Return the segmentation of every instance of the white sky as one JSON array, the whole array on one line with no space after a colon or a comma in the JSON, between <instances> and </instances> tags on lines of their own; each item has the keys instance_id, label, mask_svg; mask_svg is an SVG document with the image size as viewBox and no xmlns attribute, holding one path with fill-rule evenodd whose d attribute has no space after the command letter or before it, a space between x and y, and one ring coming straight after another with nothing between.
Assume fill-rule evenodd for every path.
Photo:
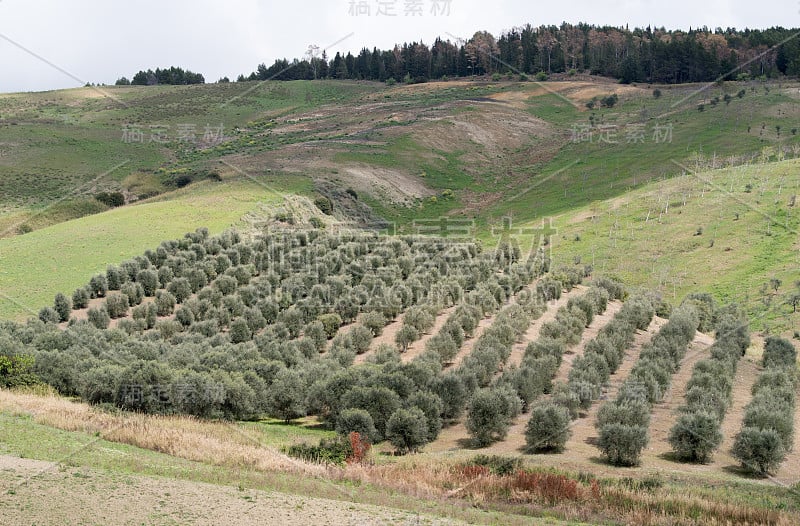
<instances>
[{"instance_id":1,"label":"white sky","mask_svg":"<svg viewBox=\"0 0 800 526\"><path fill-rule=\"evenodd\" d=\"M366 0L372 15L350 16L351 0L307 0L285 1L255 0L102 0L0 0L0 92L41 90L74 87L83 83L15 46L9 39L82 81L112 84L119 76L131 77L137 70L176 65L204 74L208 83L226 75L233 79L240 73L250 73L261 61L269 65L277 58L301 58L310 44L326 47L354 33L327 51L331 58L337 51L357 53L364 46L384 49L405 41L423 41L429 44L438 36L470 37L477 30L487 30L496 35L513 26L586 22L599 25L642 27L649 25L671 28L708 27L764 28L773 26L800 27L800 2L796 0L761 0L757 2L738 0L569 0L551 3L532 0L450 0L450 14L435 16L430 12L436 0L380 0L395 5L396 17L376 16L379 0ZM406 4L421 4L422 16L405 16Z\"/></svg>"}]
</instances>

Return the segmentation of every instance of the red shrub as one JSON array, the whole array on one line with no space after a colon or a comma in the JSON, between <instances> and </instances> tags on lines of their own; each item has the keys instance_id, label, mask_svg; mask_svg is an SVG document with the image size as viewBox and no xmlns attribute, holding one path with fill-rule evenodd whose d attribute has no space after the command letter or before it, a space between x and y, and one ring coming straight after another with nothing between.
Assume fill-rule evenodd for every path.
<instances>
[{"instance_id":1,"label":"red shrub","mask_svg":"<svg viewBox=\"0 0 800 526\"><path fill-rule=\"evenodd\" d=\"M546 473L534 473L523 471L519 471L514 475L511 485L512 488L520 491L526 491L540 496L552 503L564 500L577 500L579 496L578 482L563 475Z\"/></svg>"},{"instance_id":2,"label":"red shrub","mask_svg":"<svg viewBox=\"0 0 800 526\"><path fill-rule=\"evenodd\" d=\"M349 463L363 463L371 448L371 444L366 437L362 437L358 432L353 431L349 435L349 441L353 454L345 460Z\"/></svg>"}]
</instances>

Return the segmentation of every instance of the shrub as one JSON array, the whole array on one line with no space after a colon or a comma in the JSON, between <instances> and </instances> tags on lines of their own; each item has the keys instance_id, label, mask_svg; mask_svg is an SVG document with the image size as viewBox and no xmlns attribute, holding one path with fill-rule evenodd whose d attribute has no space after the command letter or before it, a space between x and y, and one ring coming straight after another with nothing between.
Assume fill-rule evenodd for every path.
<instances>
[{"instance_id":1,"label":"shrub","mask_svg":"<svg viewBox=\"0 0 800 526\"><path fill-rule=\"evenodd\" d=\"M144 295L149 297L155 295L155 291L158 290L159 285L159 281L157 272L150 269L146 269L138 272L136 276L136 282L141 284L144 291Z\"/></svg>"},{"instance_id":2,"label":"shrub","mask_svg":"<svg viewBox=\"0 0 800 526\"><path fill-rule=\"evenodd\" d=\"M669 435L669 442L679 459L695 462L706 463L711 459L712 452L717 449L724 439L720 429L720 424L716 415L708 412L683 413L672 428Z\"/></svg>"},{"instance_id":3,"label":"shrub","mask_svg":"<svg viewBox=\"0 0 800 526\"><path fill-rule=\"evenodd\" d=\"M743 467L757 473L764 474L774 473L779 467L785 456L785 449L778 433L772 429L759 429L745 426L736 436L732 450L733 456L742 463Z\"/></svg>"},{"instance_id":4,"label":"shrub","mask_svg":"<svg viewBox=\"0 0 800 526\"><path fill-rule=\"evenodd\" d=\"M121 318L127 315L129 304L127 296L119 293L109 294L106 300L106 309L109 316L113 319Z\"/></svg>"},{"instance_id":5,"label":"shrub","mask_svg":"<svg viewBox=\"0 0 800 526\"><path fill-rule=\"evenodd\" d=\"M549 451L562 451L571 434L569 426L571 420L568 410L551 402L534 405L525 432L527 451L533 453Z\"/></svg>"},{"instance_id":6,"label":"shrub","mask_svg":"<svg viewBox=\"0 0 800 526\"><path fill-rule=\"evenodd\" d=\"M783 367L788 366L795 367L797 362L796 350L790 341L783 338L775 337L770 336L765 341L763 357L763 364L765 368L778 367Z\"/></svg>"},{"instance_id":7,"label":"shrub","mask_svg":"<svg viewBox=\"0 0 800 526\"><path fill-rule=\"evenodd\" d=\"M170 292L158 291L154 303L157 315L163 317L172 315L174 311L176 303L176 299Z\"/></svg>"},{"instance_id":8,"label":"shrub","mask_svg":"<svg viewBox=\"0 0 800 526\"><path fill-rule=\"evenodd\" d=\"M38 318L44 323L58 324L61 320L59 315L54 308L50 307L45 307L40 310L38 314Z\"/></svg>"},{"instance_id":9,"label":"shrub","mask_svg":"<svg viewBox=\"0 0 800 526\"><path fill-rule=\"evenodd\" d=\"M72 305L74 309L83 309L87 307L89 302L90 296L89 292L86 288L82 287L77 289L73 292L72 299Z\"/></svg>"},{"instance_id":10,"label":"shrub","mask_svg":"<svg viewBox=\"0 0 800 526\"><path fill-rule=\"evenodd\" d=\"M366 410L353 408L349 408L342 411L336 420L335 429L337 433L343 436L348 436L351 432L358 432L361 436L369 438L370 441L374 441L377 435L373 420L371 416Z\"/></svg>"},{"instance_id":11,"label":"shrub","mask_svg":"<svg viewBox=\"0 0 800 526\"><path fill-rule=\"evenodd\" d=\"M106 276L102 274L99 274L92 277L89 283L89 288L92 298L104 297L108 291L108 284Z\"/></svg>"},{"instance_id":12,"label":"shrub","mask_svg":"<svg viewBox=\"0 0 800 526\"><path fill-rule=\"evenodd\" d=\"M353 455L352 447L349 440L343 437L337 437L334 439L321 439L317 446L303 443L291 445L285 451L287 455L307 461L326 464L343 465L347 459Z\"/></svg>"},{"instance_id":13,"label":"shrub","mask_svg":"<svg viewBox=\"0 0 800 526\"><path fill-rule=\"evenodd\" d=\"M598 447L611 464L622 466L636 466L639 462L641 452L648 442L647 428L641 426L629 425L618 423L610 423L601 427L598 442Z\"/></svg>"},{"instance_id":14,"label":"shrub","mask_svg":"<svg viewBox=\"0 0 800 526\"><path fill-rule=\"evenodd\" d=\"M90 308L87 313L88 320L90 324L99 329L105 329L109 327L110 321L110 317L105 307L99 308Z\"/></svg>"},{"instance_id":15,"label":"shrub","mask_svg":"<svg viewBox=\"0 0 800 526\"><path fill-rule=\"evenodd\" d=\"M399 409L394 412L389 419L386 425L386 437L393 446L400 452L416 452L422 446L428 442L429 432L427 421L423 411L415 407L408 409Z\"/></svg>"}]
</instances>

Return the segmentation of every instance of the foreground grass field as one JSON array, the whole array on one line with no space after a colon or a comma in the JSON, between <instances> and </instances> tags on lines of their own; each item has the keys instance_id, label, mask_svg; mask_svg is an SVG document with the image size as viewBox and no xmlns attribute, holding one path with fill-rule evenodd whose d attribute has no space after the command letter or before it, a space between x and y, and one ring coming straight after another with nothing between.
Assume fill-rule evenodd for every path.
<instances>
[{"instance_id":1,"label":"foreground grass field","mask_svg":"<svg viewBox=\"0 0 800 526\"><path fill-rule=\"evenodd\" d=\"M72 478L78 486L86 482L101 502L110 502L104 490L125 492L147 483L146 496L160 503L150 521L167 522L172 513L186 512L181 502L187 492L201 492L219 499L218 492L225 492L235 511L239 509L230 487L238 488L238 497L255 507L278 500L278 510L299 497L264 495L262 491L334 499L326 505L339 518L356 512L368 523L414 519L409 523L436 523L439 517L480 524L535 524L624 523L661 524L658 514L688 513L683 519L669 524L732 520L737 524L745 517L758 524L796 524L800 505L795 488L759 481L663 472L657 475L630 470L630 478L597 471L600 493L583 501L544 498L524 503L513 498L498 500L490 487L502 479L494 476L480 477L472 488L448 485L448 474L470 455L447 459L432 457L385 458L376 466L351 465L341 470L293 461L288 466L275 448L280 444L315 436L301 427L289 436L281 426L268 425L257 430L249 426L193 422L186 419L102 414L83 405L48 396L12 393L0 390L0 454L50 462L22 470L18 461L4 457L2 465L10 475L0 517L14 517L22 505L36 511L30 490L52 491ZM299 517L318 508L315 499L297 502L295 512ZM242 446L259 451L257 457L241 460ZM216 484L221 488L177 484L170 480ZM57 505L67 513L81 513L59 498ZM202 517L186 515L185 521L205 523ZM163 492L162 503L153 494L153 486ZM571 473L576 477L585 479L594 475ZM173 491L178 502L171 502Z\"/></svg>"}]
</instances>

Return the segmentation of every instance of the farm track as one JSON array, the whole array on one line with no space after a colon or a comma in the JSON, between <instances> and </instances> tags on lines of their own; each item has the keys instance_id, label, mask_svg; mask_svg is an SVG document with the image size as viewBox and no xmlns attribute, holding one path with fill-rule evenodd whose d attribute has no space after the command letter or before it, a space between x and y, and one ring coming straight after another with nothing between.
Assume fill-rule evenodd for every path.
<instances>
[{"instance_id":1,"label":"farm track","mask_svg":"<svg viewBox=\"0 0 800 526\"><path fill-rule=\"evenodd\" d=\"M622 363L615 373L611 375L609 385L605 388L600 401L595 401L589 409L586 415L574 420L571 426L571 435L566 444L565 451L559 456L580 457L584 459L589 459L598 453L594 446L597 438L597 431L595 427L596 418L600 408L606 401L615 399L622 385L629 375L640 355L643 345L651 340L654 335L669 321L655 316L645 331L639 331L635 334L633 344L626 350Z\"/></svg>"},{"instance_id":2,"label":"farm track","mask_svg":"<svg viewBox=\"0 0 800 526\"><path fill-rule=\"evenodd\" d=\"M528 414L522 414L516 418L510 428L506 439L481 450L498 454L507 453L518 453L524 445L524 432L527 422ZM431 451L444 451L462 448L469 444L469 436L462 421L457 424L442 430L439 438L426 448ZM573 349L583 349L584 345L592 338L613 318L613 314L609 316L603 315L595 316L589 327L584 330L581 342L573 347ZM579 294L588 288L584 286L578 286L568 293L562 294L563 302L558 301L549 303L547 311L538 319L535 327L540 327L544 322L555 318L555 313L559 308L567 303L571 294ZM609 304L609 308L618 310L623 305L619 302L613 302L619 306L613 307ZM527 343L527 338L523 343L523 350ZM587 332L593 336L586 337ZM610 313L608 308L605 313ZM538 328L536 332L538 338Z\"/></svg>"},{"instance_id":3,"label":"farm track","mask_svg":"<svg viewBox=\"0 0 800 526\"><path fill-rule=\"evenodd\" d=\"M458 305L455 305L442 310L436 318L433 326L428 332L424 333L420 339L412 343L405 352L401 354L401 360L403 363L407 363L423 353L427 342L435 335L439 332L449 317L456 309Z\"/></svg>"},{"instance_id":4,"label":"farm track","mask_svg":"<svg viewBox=\"0 0 800 526\"><path fill-rule=\"evenodd\" d=\"M510 307L516 303L520 293L524 291L535 291L535 288L540 278L537 279L514 295L494 314L488 317L481 319L471 338L466 339L451 363L446 366L446 368L457 367L472 351L476 342L493 323L500 312ZM547 309L543 315L539 320L543 319L552 309L551 305L547 304ZM526 344L523 336L523 351ZM566 296L571 293L566 293L561 297ZM531 324L536 326L536 320ZM555 310L551 316L555 317ZM566 302L568 298L564 300Z\"/></svg>"},{"instance_id":5,"label":"farm track","mask_svg":"<svg viewBox=\"0 0 800 526\"><path fill-rule=\"evenodd\" d=\"M732 397L732 402L722 422L721 429L723 436L723 441L720 447L714 454L711 464L716 467L722 468L739 464L730 453L734 442L735 436L740 430L744 416L744 410L752 398L751 390L760 373L760 369L756 362L746 356L739 361L733 382Z\"/></svg>"},{"instance_id":6,"label":"farm track","mask_svg":"<svg viewBox=\"0 0 800 526\"><path fill-rule=\"evenodd\" d=\"M392 321L384 327L380 335L374 338L371 342L369 348L365 353L356 356L353 364L361 364L365 362L370 355L374 353L381 344L395 345L395 336L402 326L405 313L400 313L396 319Z\"/></svg>"},{"instance_id":7,"label":"farm track","mask_svg":"<svg viewBox=\"0 0 800 526\"><path fill-rule=\"evenodd\" d=\"M713 344L714 340L711 336L698 332L690 344L677 372L672 376L669 389L664 393L662 400L654 405L651 412L651 423L649 429L649 443L643 454L647 456L657 456L662 457L672 451L668 438L670 430L679 415L679 409L685 401L686 386L691 378L696 363L709 356L708 348Z\"/></svg>"},{"instance_id":8,"label":"farm track","mask_svg":"<svg viewBox=\"0 0 800 526\"><path fill-rule=\"evenodd\" d=\"M528 343L538 339L542 325L546 323L554 320L557 312L561 307L566 305L569 299L587 288L579 286L565 293L557 300L547 303L547 310L537 319L532 322L528 329L523 335L521 340L513 345L508 359L506 362L506 367L519 366L522 362Z\"/></svg>"},{"instance_id":9,"label":"farm track","mask_svg":"<svg viewBox=\"0 0 800 526\"><path fill-rule=\"evenodd\" d=\"M554 377L554 385L558 382L566 382L574 359L582 355L586 344L597 336L600 330L608 324L622 307L622 303L618 301L609 302L606 312L594 317L591 324L582 333L581 341L567 350L563 357L559 368ZM525 446L525 432L530 413L523 413L517 417L510 427L506 440L494 444L488 448L493 453L504 453L521 452ZM540 400L547 400L551 395L543 395Z\"/></svg>"},{"instance_id":10,"label":"farm track","mask_svg":"<svg viewBox=\"0 0 800 526\"><path fill-rule=\"evenodd\" d=\"M793 448L781 466L776 476L778 480L784 483L793 484L800 482L800 389L798 389L795 406L794 421L794 433ZM756 375L753 374L754 381Z\"/></svg>"}]
</instances>

